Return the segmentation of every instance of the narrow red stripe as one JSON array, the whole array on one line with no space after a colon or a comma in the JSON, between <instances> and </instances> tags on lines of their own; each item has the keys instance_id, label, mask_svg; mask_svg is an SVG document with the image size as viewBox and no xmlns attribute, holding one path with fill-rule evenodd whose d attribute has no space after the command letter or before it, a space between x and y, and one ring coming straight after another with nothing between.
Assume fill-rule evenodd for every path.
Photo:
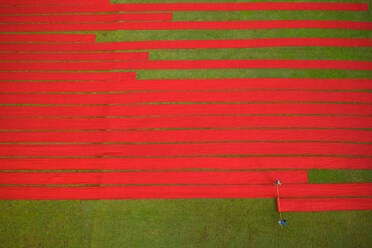
<instances>
[{"instance_id":1,"label":"narrow red stripe","mask_svg":"<svg viewBox=\"0 0 372 248\"><path fill-rule=\"evenodd\" d=\"M372 47L372 42L368 39L352 39L330 38L275 38L273 39L245 39L223 40L180 40L158 41L143 41L121 42L94 43L88 44L23 44L20 47L18 44L8 43L1 44L0 51L30 51L34 52L69 51L75 51L79 52L84 51L104 51L127 50L167 49L202 49L225 48L238 48L261 47L286 47L309 46L320 46L343 47Z\"/></svg>"},{"instance_id":2,"label":"narrow red stripe","mask_svg":"<svg viewBox=\"0 0 372 248\"><path fill-rule=\"evenodd\" d=\"M372 93L368 92L336 92L314 91L177 91L167 92L149 92L98 94L2 94L0 100L0 104L42 104L61 105L120 104L146 103L163 102L191 102L195 103L212 102L282 102L286 101L309 102L342 102L365 103L372 103ZM111 86L108 83L108 88Z\"/></svg>"},{"instance_id":3,"label":"narrow red stripe","mask_svg":"<svg viewBox=\"0 0 372 248\"><path fill-rule=\"evenodd\" d=\"M272 184L277 179L286 184L293 183L307 183L307 171L138 171L136 172L101 172L97 173L87 172L80 173L76 172L70 173L52 173L28 172L24 173L20 172L0 172L0 184L7 185L121 185L144 184Z\"/></svg>"},{"instance_id":4,"label":"narrow red stripe","mask_svg":"<svg viewBox=\"0 0 372 248\"><path fill-rule=\"evenodd\" d=\"M95 42L95 35L85 34L0 34L0 42L91 42ZM16 46L20 46L17 44L9 43ZM29 44L22 44L22 46L27 45ZM40 45L48 45L46 44L37 44ZM5 44L1 44L1 46L3 45L7 45L6 43ZM68 44L68 46L72 45L73 44ZM86 45L88 44L83 44Z\"/></svg>"},{"instance_id":5,"label":"narrow red stripe","mask_svg":"<svg viewBox=\"0 0 372 248\"><path fill-rule=\"evenodd\" d=\"M46 106L0 106L0 117L83 117L130 116L159 116L182 115L264 115L285 114L324 115L372 115L372 106L361 104L344 104L310 103L249 103L247 104L182 104L130 105L115 105L93 106L60 106L56 107Z\"/></svg>"},{"instance_id":6,"label":"narrow red stripe","mask_svg":"<svg viewBox=\"0 0 372 248\"><path fill-rule=\"evenodd\" d=\"M0 158L0 169L3 170L150 170L203 169L228 169L232 170L251 169L372 169L372 157L163 157L161 158L8 158L10 159Z\"/></svg>"},{"instance_id":7,"label":"narrow red stripe","mask_svg":"<svg viewBox=\"0 0 372 248\"><path fill-rule=\"evenodd\" d=\"M247 29L273 29L304 28L340 29L372 30L372 22L335 21L216 21L218 22L212 21L176 21L174 22L128 22L106 23L81 23L78 25L72 23L56 24L8 24L0 25L0 32L47 32L70 31L99 31L122 30L202 30Z\"/></svg>"},{"instance_id":8,"label":"narrow red stripe","mask_svg":"<svg viewBox=\"0 0 372 248\"><path fill-rule=\"evenodd\" d=\"M0 145L0 157L82 157L105 156L130 156L135 157L148 156L205 156L209 155L213 156L224 155L334 155L363 156L372 156L372 145L368 144L338 143L256 143L212 143L206 144L202 143L182 144L152 144L130 145Z\"/></svg>"},{"instance_id":9,"label":"narrow red stripe","mask_svg":"<svg viewBox=\"0 0 372 248\"><path fill-rule=\"evenodd\" d=\"M148 60L149 52L128 52L124 53L0 53L0 61L13 61L17 62L22 61L100 61L131 60Z\"/></svg>"},{"instance_id":10,"label":"narrow red stripe","mask_svg":"<svg viewBox=\"0 0 372 248\"><path fill-rule=\"evenodd\" d=\"M132 80L136 80L136 72L121 72L87 73L62 73L40 72L0 72L0 80L5 81L3 80L10 81L111 81Z\"/></svg>"},{"instance_id":11,"label":"narrow red stripe","mask_svg":"<svg viewBox=\"0 0 372 248\"><path fill-rule=\"evenodd\" d=\"M348 61L326 60L188 60L186 61L178 60L172 61L131 61L109 62L82 62L60 63L29 63L25 62L15 63L0 62L0 70L5 71L79 71L116 70L137 70L150 69L154 70L169 69L173 70L176 69L255 69L271 68L290 69L330 69L353 70L372 70L372 62L368 61Z\"/></svg>"},{"instance_id":12,"label":"narrow red stripe","mask_svg":"<svg viewBox=\"0 0 372 248\"><path fill-rule=\"evenodd\" d=\"M372 196L372 183L351 183L349 184L312 184L292 185L288 184L284 185L279 189L281 197L334 197L357 196Z\"/></svg>"},{"instance_id":13,"label":"narrow red stripe","mask_svg":"<svg viewBox=\"0 0 372 248\"><path fill-rule=\"evenodd\" d=\"M74 131L70 132L66 131L60 132L32 132L30 131L6 132L1 133L0 139L0 143L148 143L171 142L194 142L253 141L334 141L357 142L372 142L372 138L371 131L355 130L325 129L321 130L307 129L244 129L222 130L216 129L214 130L183 130L161 131L94 131L90 132L86 131Z\"/></svg>"},{"instance_id":14,"label":"narrow red stripe","mask_svg":"<svg viewBox=\"0 0 372 248\"><path fill-rule=\"evenodd\" d=\"M114 186L92 187L0 187L0 199L57 200L90 199L166 199L199 198L272 198L276 197L276 187L273 185L169 185L167 186ZM355 196L370 196L372 184L364 184L359 184L290 184L281 186L281 196L286 197L294 197L303 193L303 197L309 197L309 195L316 197Z\"/></svg>"},{"instance_id":15,"label":"narrow red stripe","mask_svg":"<svg viewBox=\"0 0 372 248\"><path fill-rule=\"evenodd\" d=\"M372 197L368 197L364 198L321 198L315 199L317 198L303 199L280 199L281 208L281 212L316 211L335 211L358 210L372 210Z\"/></svg>"},{"instance_id":16,"label":"narrow red stripe","mask_svg":"<svg viewBox=\"0 0 372 248\"><path fill-rule=\"evenodd\" d=\"M322 116L186 116L179 116L175 117L147 117L125 118L98 118L86 119L82 118L70 119L38 119L34 118L0 119L0 130L85 130L130 129L156 129L179 128L183 129L188 128L237 128L241 127L258 128L338 128L372 128L372 117L366 117Z\"/></svg>"},{"instance_id":17,"label":"narrow red stripe","mask_svg":"<svg viewBox=\"0 0 372 248\"><path fill-rule=\"evenodd\" d=\"M64 92L68 93L77 92L109 92L132 91L187 90L244 90L271 89L304 90L372 90L372 80L368 79L304 79L266 78L251 78L247 79L178 79L144 80L113 82L84 82L80 83L74 82L57 82L53 83L37 82L0 82L0 92L26 93L49 92ZM328 92L329 96L334 94L332 92ZM144 92L142 96L147 95Z\"/></svg>"},{"instance_id":18,"label":"narrow red stripe","mask_svg":"<svg viewBox=\"0 0 372 248\"><path fill-rule=\"evenodd\" d=\"M90 23L107 22L132 21L168 21L172 20L172 13L130 13L120 14L101 14L87 15L89 14L73 15L13 15L15 16L8 15L4 16L0 16L0 23L77 23L86 22ZM84 12L84 7L82 7L82 12Z\"/></svg>"},{"instance_id":19,"label":"narrow red stripe","mask_svg":"<svg viewBox=\"0 0 372 248\"><path fill-rule=\"evenodd\" d=\"M111 0L81 0L77 1L73 0L62 0L64 1L58 0L0 0L0 5L7 6L12 5L10 6L24 5L22 6L29 5L35 6L40 5L81 5L88 4L92 5L101 4L109 4ZM334 6L337 7L339 6Z\"/></svg>"},{"instance_id":20,"label":"narrow red stripe","mask_svg":"<svg viewBox=\"0 0 372 248\"><path fill-rule=\"evenodd\" d=\"M86 13L93 12L106 12L129 11L237 11L260 10L313 10L346 11L367 11L368 7L367 3L294 3L292 2L288 3L284 2L280 3L270 2L263 2L259 3L163 3L141 4L136 3L132 4L113 4L104 6L100 5L96 6L84 6L84 10ZM13 8L15 7L1 8L0 10L0 14L41 14L64 13L81 13L82 11L81 6L36 6L32 7L21 7ZM58 5L62 2L58 1Z\"/></svg>"}]
</instances>

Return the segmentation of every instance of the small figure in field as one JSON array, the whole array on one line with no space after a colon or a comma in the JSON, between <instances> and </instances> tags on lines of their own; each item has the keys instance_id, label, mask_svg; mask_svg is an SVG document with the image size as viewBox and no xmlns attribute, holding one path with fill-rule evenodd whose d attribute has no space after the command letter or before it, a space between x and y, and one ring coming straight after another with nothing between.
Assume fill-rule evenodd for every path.
<instances>
[{"instance_id":1,"label":"small figure in field","mask_svg":"<svg viewBox=\"0 0 372 248\"><path fill-rule=\"evenodd\" d=\"M278 222L278 223L281 227L282 229L286 227L287 223L286 224L286 219L280 219Z\"/></svg>"},{"instance_id":2,"label":"small figure in field","mask_svg":"<svg viewBox=\"0 0 372 248\"><path fill-rule=\"evenodd\" d=\"M274 185L281 186L281 181L278 179L276 179L274 183Z\"/></svg>"}]
</instances>

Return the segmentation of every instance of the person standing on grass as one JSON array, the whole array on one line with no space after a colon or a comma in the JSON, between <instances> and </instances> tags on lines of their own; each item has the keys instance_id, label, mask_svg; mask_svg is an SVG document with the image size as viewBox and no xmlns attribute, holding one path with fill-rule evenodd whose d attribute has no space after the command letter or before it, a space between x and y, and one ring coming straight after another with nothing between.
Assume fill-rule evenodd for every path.
<instances>
[{"instance_id":1,"label":"person standing on grass","mask_svg":"<svg viewBox=\"0 0 372 248\"><path fill-rule=\"evenodd\" d=\"M287 224L286 223L286 219L280 219L278 222L278 223L281 227L283 230L285 228Z\"/></svg>"}]
</instances>

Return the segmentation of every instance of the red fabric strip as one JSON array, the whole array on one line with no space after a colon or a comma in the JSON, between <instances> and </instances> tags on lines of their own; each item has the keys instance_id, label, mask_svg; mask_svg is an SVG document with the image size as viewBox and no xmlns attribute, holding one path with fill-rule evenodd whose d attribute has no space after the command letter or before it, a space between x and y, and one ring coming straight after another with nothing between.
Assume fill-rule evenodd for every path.
<instances>
[{"instance_id":1,"label":"red fabric strip","mask_svg":"<svg viewBox=\"0 0 372 248\"><path fill-rule=\"evenodd\" d=\"M132 80L136 80L136 72L111 72L89 73L63 73L41 72L0 72L0 80L13 81L109 81Z\"/></svg>"},{"instance_id":2,"label":"red fabric strip","mask_svg":"<svg viewBox=\"0 0 372 248\"><path fill-rule=\"evenodd\" d=\"M62 0L0 0L0 5L6 6L7 5L15 6L20 5L30 5L34 6L41 5L81 5L88 4L92 5L99 4L109 4L111 0L78 0L80 1L73 0L66 0L60 1ZM333 7L339 7L337 5ZM345 6L339 6L342 7L347 7ZM355 6L350 6L353 7Z\"/></svg>"},{"instance_id":3,"label":"red fabric strip","mask_svg":"<svg viewBox=\"0 0 372 248\"><path fill-rule=\"evenodd\" d=\"M95 35L87 34L0 34L0 42L95 42ZM17 46L19 46L19 44L8 43ZM23 44L20 46L29 45L27 44ZM37 44L40 45L47 45L45 44ZM1 44L1 46L3 45L7 45L5 44ZM67 46L71 45L73 44L67 44L69 45ZM86 45L88 44L83 44Z\"/></svg>"},{"instance_id":4,"label":"red fabric strip","mask_svg":"<svg viewBox=\"0 0 372 248\"><path fill-rule=\"evenodd\" d=\"M368 144L340 143L271 143L269 142L265 143L255 142L253 143L196 143L186 144L182 143L176 144L149 144L127 145L0 145L0 157L82 157L105 156L123 156L140 157L144 156L148 157L153 156L195 156L244 155L327 155L368 156L372 156L372 145Z\"/></svg>"},{"instance_id":5,"label":"red fabric strip","mask_svg":"<svg viewBox=\"0 0 372 248\"><path fill-rule=\"evenodd\" d=\"M125 118L98 118L86 119L82 118L70 119L49 119L25 118L9 119L11 118L0 119L0 130L92 130L115 129L152 129L156 128L160 129L175 128L237 128L241 127L260 128L276 128L281 127L288 128L372 128L372 117L355 117L333 116L185 116L179 116L175 117L147 117Z\"/></svg>"},{"instance_id":6,"label":"red fabric strip","mask_svg":"<svg viewBox=\"0 0 372 248\"><path fill-rule=\"evenodd\" d=\"M92 187L10 187L0 187L0 199L57 200L90 199L159 199L206 198L272 198L276 197L276 187L273 185L180 185L168 185L166 186L114 186ZM296 197L300 194L300 197L325 197L348 196L370 196L372 192L371 190L372 184L365 184L361 183L359 184L290 184L281 186L280 193L282 197Z\"/></svg>"},{"instance_id":7,"label":"red fabric strip","mask_svg":"<svg viewBox=\"0 0 372 248\"><path fill-rule=\"evenodd\" d=\"M311 102L342 102L365 103L372 103L372 93L368 92L336 92L314 91L170 91L164 92L148 92L100 94L9 94L2 94L0 100L0 104L46 104L67 105L122 104L143 103L166 102L221 102L265 102L288 101ZM108 83L107 88L109 89L110 85Z\"/></svg>"},{"instance_id":8,"label":"red fabric strip","mask_svg":"<svg viewBox=\"0 0 372 248\"><path fill-rule=\"evenodd\" d=\"M78 15L19 15L12 15L0 16L0 23L75 23L86 22L90 23L107 22L132 21L168 21L172 20L172 13L120 13L122 14L116 13L118 14L98 14L90 15L86 14ZM84 7L82 7L82 12L84 12Z\"/></svg>"},{"instance_id":9,"label":"red fabric strip","mask_svg":"<svg viewBox=\"0 0 372 248\"><path fill-rule=\"evenodd\" d=\"M257 69L269 68L292 69L330 69L353 70L372 70L372 61L348 61L326 60L188 60L186 61L178 60L172 61L131 61L109 62L91 62L51 63L30 63L24 62L14 63L0 62L0 70L5 71L79 71L116 70L135 70L150 69L154 70L163 69L231 69Z\"/></svg>"},{"instance_id":10,"label":"red fabric strip","mask_svg":"<svg viewBox=\"0 0 372 248\"><path fill-rule=\"evenodd\" d=\"M134 4L114 4L103 6L84 6L82 11L82 6L47 6L21 7L13 8L15 7L1 8L0 11L1 14L41 14L64 13L80 13L83 11L87 13L92 12L106 12L129 11L236 11L259 10L321 10L344 11L367 11L369 6L365 3L294 3L292 2L288 3L262 2L260 3L163 3L141 4L136 3Z\"/></svg>"},{"instance_id":11,"label":"red fabric strip","mask_svg":"<svg viewBox=\"0 0 372 248\"><path fill-rule=\"evenodd\" d=\"M0 172L0 184L7 185L121 185L144 184L273 184L277 178L283 183L307 183L307 171L137 171L135 172L100 172L96 173L88 172L56 173L44 172Z\"/></svg>"},{"instance_id":12,"label":"red fabric strip","mask_svg":"<svg viewBox=\"0 0 372 248\"><path fill-rule=\"evenodd\" d=\"M280 199L281 212L288 212L309 211L335 211L358 210L372 210L372 197L367 197L365 198L327 198L295 199Z\"/></svg>"},{"instance_id":13,"label":"red fabric strip","mask_svg":"<svg viewBox=\"0 0 372 248\"><path fill-rule=\"evenodd\" d=\"M116 105L92 106L24 106L0 106L0 117L90 117L123 116L129 117L132 116L160 116L183 115L269 115L284 114L325 115L372 115L372 105L356 104L337 104L315 103L242 103L240 104L172 104Z\"/></svg>"},{"instance_id":14,"label":"red fabric strip","mask_svg":"<svg viewBox=\"0 0 372 248\"><path fill-rule=\"evenodd\" d=\"M33 51L31 52L74 51L78 52L85 51L104 51L127 50L167 49L202 49L225 48L236 48L259 47L286 47L309 46L320 46L343 47L372 47L372 42L368 39L352 39L330 38L276 38L272 39L245 39L223 40L180 40L158 41L143 41L121 42L94 43L88 44L24 44L20 47L18 44L8 43L1 44L0 51Z\"/></svg>"},{"instance_id":15,"label":"red fabric strip","mask_svg":"<svg viewBox=\"0 0 372 248\"><path fill-rule=\"evenodd\" d=\"M188 130L154 131L79 131L81 132L74 131L70 132L66 131L60 132L33 132L29 131L9 132L3 132L0 136L0 143L147 143L170 142L207 142L236 141L334 141L357 142L372 142L372 138L371 131L356 130L326 129L317 130L311 129L244 129L222 130L217 129L213 130Z\"/></svg>"},{"instance_id":16,"label":"red fabric strip","mask_svg":"<svg viewBox=\"0 0 372 248\"><path fill-rule=\"evenodd\" d=\"M128 22L106 23L80 23L77 25L72 23L42 24L8 24L0 25L0 32L47 32L70 31L99 31L122 30L213 30L236 29L277 29L300 28L311 28L334 29L372 30L372 22L335 21L321 21L315 20L317 21L193 21L157 22Z\"/></svg>"},{"instance_id":17,"label":"red fabric strip","mask_svg":"<svg viewBox=\"0 0 372 248\"><path fill-rule=\"evenodd\" d=\"M234 90L261 89L314 90L372 90L372 80L368 79L306 79L256 78L248 79L173 79L124 81L118 82L84 82L80 83L74 82L57 82L53 83L37 82L0 82L0 93L9 92L19 93L56 92L109 92L132 91L148 91L171 90ZM328 96L334 95L334 92L327 92ZM194 94L190 92L185 94ZM147 95L144 92L142 96Z\"/></svg>"},{"instance_id":18,"label":"red fabric strip","mask_svg":"<svg viewBox=\"0 0 372 248\"><path fill-rule=\"evenodd\" d=\"M111 53L0 53L0 61L13 61L17 62L22 61L99 61L130 60L148 60L149 52L136 52L116 53Z\"/></svg>"},{"instance_id":19,"label":"red fabric strip","mask_svg":"<svg viewBox=\"0 0 372 248\"><path fill-rule=\"evenodd\" d=\"M0 158L0 169L3 170L150 170L203 169L228 169L232 170L251 169L372 169L372 157L164 157L160 158L7 158Z\"/></svg>"}]
</instances>

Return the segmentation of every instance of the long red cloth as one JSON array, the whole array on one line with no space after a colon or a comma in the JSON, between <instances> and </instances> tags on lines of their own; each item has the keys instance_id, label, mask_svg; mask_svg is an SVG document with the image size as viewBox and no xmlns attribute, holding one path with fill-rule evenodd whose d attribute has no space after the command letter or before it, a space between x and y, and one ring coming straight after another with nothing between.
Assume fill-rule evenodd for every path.
<instances>
[{"instance_id":1,"label":"long red cloth","mask_svg":"<svg viewBox=\"0 0 372 248\"><path fill-rule=\"evenodd\" d=\"M17 6L17 5L21 6L30 5L34 6L43 5L62 5L60 6L69 5L83 5L88 4L92 5L105 4L109 4L111 0L78 0L80 1L72 0L21 0L0 0L0 5L8 5ZM344 5L337 6L339 5L335 5L334 7L348 8L349 6L348 5L342 6ZM363 6L351 5L350 6L352 8L359 7L363 8ZM333 7L331 4L330 7ZM326 7L327 5L323 6Z\"/></svg>"},{"instance_id":2,"label":"long red cloth","mask_svg":"<svg viewBox=\"0 0 372 248\"><path fill-rule=\"evenodd\" d=\"M372 156L372 144L338 143L318 143L314 142L302 143L270 142L255 142L243 143L196 143L158 144L102 145L91 144L87 145L19 145L0 144L0 157L87 157L108 156L141 157L164 156L213 156L232 155L236 156L245 155L298 155L347 156Z\"/></svg>"},{"instance_id":3,"label":"long red cloth","mask_svg":"<svg viewBox=\"0 0 372 248\"><path fill-rule=\"evenodd\" d=\"M0 72L0 80L5 81L111 81L132 80L136 80L136 72L109 72L89 73L85 72L85 73L70 72L70 73L38 72Z\"/></svg>"},{"instance_id":4,"label":"long red cloth","mask_svg":"<svg viewBox=\"0 0 372 248\"><path fill-rule=\"evenodd\" d=\"M275 59L271 60L267 59L268 60L176 60L165 61L161 60L155 61L130 61L108 62L71 62L67 63L57 62L21 62L17 63L7 62L0 62L0 70L5 71L88 71L111 70L155 70L168 69L172 70L195 69L262 69L267 68L290 69L329 69L352 70L372 70L372 61L350 61L328 60L285 60Z\"/></svg>"},{"instance_id":5,"label":"long red cloth","mask_svg":"<svg viewBox=\"0 0 372 248\"><path fill-rule=\"evenodd\" d=\"M307 183L307 171L137 171L135 172L69 172L65 173L57 172L0 172L0 184L5 185L122 185L145 184L272 184L277 179L284 183Z\"/></svg>"},{"instance_id":6,"label":"long red cloth","mask_svg":"<svg viewBox=\"0 0 372 248\"><path fill-rule=\"evenodd\" d=\"M337 92L315 91L265 91L177 91L124 93L114 94L2 94L0 100L0 104L39 104L62 105L83 105L116 104L154 103L158 102L197 102L201 103L206 102L284 102L290 101L301 102L338 102L361 103L372 103L372 93L368 92ZM128 56L124 55L122 59L140 59L140 55ZM110 84L107 82L107 90L110 90ZM146 56L142 56L142 59L146 59ZM78 59L85 59L83 58L75 58Z\"/></svg>"},{"instance_id":7,"label":"long red cloth","mask_svg":"<svg viewBox=\"0 0 372 248\"><path fill-rule=\"evenodd\" d=\"M372 197L367 197L365 198L317 198L295 199L280 199L281 212L287 212L308 211L335 211L358 210L372 210Z\"/></svg>"},{"instance_id":8,"label":"long red cloth","mask_svg":"<svg viewBox=\"0 0 372 248\"><path fill-rule=\"evenodd\" d=\"M110 92L131 91L192 90L252 90L265 89L300 90L327 90L328 96L338 95L347 93L341 93L329 92L329 90L372 90L372 79L325 79L267 78L250 78L246 79L182 79L148 80L127 80L107 82L57 82L53 83L37 82L0 82L0 93L9 92L20 93L55 92ZM302 93L297 91L292 94L311 94L309 93ZM36 79L35 75L30 72L32 79ZM183 94L202 94L188 92ZM20 79L20 76L12 76L13 78ZM41 73L40 80L44 74ZM106 76L111 74L102 74ZM324 93L315 93L319 95ZM350 93L352 95L359 93ZM115 80L114 76L111 80ZM55 77L56 81L59 78ZM143 93L145 96L147 93Z\"/></svg>"},{"instance_id":9,"label":"long red cloth","mask_svg":"<svg viewBox=\"0 0 372 248\"><path fill-rule=\"evenodd\" d=\"M7 158L0 158L0 169L3 170L150 170L203 169L229 169L233 170L250 169L372 169L372 157L305 157L297 156L295 157L172 157L150 158Z\"/></svg>"},{"instance_id":10,"label":"long red cloth","mask_svg":"<svg viewBox=\"0 0 372 248\"><path fill-rule=\"evenodd\" d=\"M114 186L92 187L22 187L18 186L12 187L0 187L0 199L49 200L97 199L165 199L210 198L275 198L277 193L276 186L272 185L176 185L169 185L167 186ZM281 197L321 197L370 196L372 193L372 184L364 183L358 184L288 184L281 186L280 193Z\"/></svg>"},{"instance_id":11,"label":"long red cloth","mask_svg":"<svg viewBox=\"0 0 372 248\"><path fill-rule=\"evenodd\" d=\"M366 117L327 116L178 116L176 117L153 117L119 118L94 118L88 119L84 118L64 119L45 119L31 118L1 119L0 124L0 130L108 130L106 129L114 130L133 129L137 130L146 129L173 129L202 128L237 128L241 127L256 128L372 128L372 117Z\"/></svg>"},{"instance_id":12,"label":"long red cloth","mask_svg":"<svg viewBox=\"0 0 372 248\"><path fill-rule=\"evenodd\" d=\"M95 40L95 35L87 34L0 34L0 42L94 42ZM18 47L27 46L30 43L23 44L20 46L20 44L8 43L3 43L5 44L1 44L1 46L11 44ZM47 46L48 45L44 43L43 44L39 44L37 45L43 46ZM67 46L73 45L74 43L72 44L67 44ZM355 42L358 43L360 42ZM88 44L83 44L86 45Z\"/></svg>"},{"instance_id":13,"label":"long red cloth","mask_svg":"<svg viewBox=\"0 0 372 248\"><path fill-rule=\"evenodd\" d=\"M333 142L337 141L344 142L372 142L372 138L371 131L357 130L329 129L211 129L201 129L196 130L182 130L138 131L55 131L50 132L42 131L24 131L2 132L0 136L0 143L148 143L171 142L226 142L249 141L320 141Z\"/></svg>"},{"instance_id":14,"label":"long red cloth","mask_svg":"<svg viewBox=\"0 0 372 248\"><path fill-rule=\"evenodd\" d=\"M131 60L148 60L149 52L112 52L110 53L0 53L0 61L10 61L14 62L27 61L64 61L62 62L71 61L108 61Z\"/></svg>"},{"instance_id":15,"label":"long red cloth","mask_svg":"<svg viewBox=\"0 0 372 248\"><path fill-rule=\"evenodd\" d=\"M115 14L98 14L88 15L90 14L74 15L12 15L0 16L0 23L23 23L21 24L30 23L92 23L107 22L130 21L168 21L172 20L172 13L117 13ZM82 12L84 12L84 7L82 7Z\"/></svg>"},{"instance_id":16,"label":"long red cloth","mask_svg":"<svg viewBox=\"0 0 372 248\"><path fill-rule=\"evenodd\" d=\"M0 106L0 118L6 117L10 118L21 117L106 117L121 116L125 117L152 116L194 115L268 115L287 114L296 115L300 114L307 115L372 115L372 105L366 104L340 104L318 103L263 103L256 102L252 103L242 103L228 104L224 103L218 104L153 104L131 105L112 105L90 106Z\"/></svg>"}]
</instances>

